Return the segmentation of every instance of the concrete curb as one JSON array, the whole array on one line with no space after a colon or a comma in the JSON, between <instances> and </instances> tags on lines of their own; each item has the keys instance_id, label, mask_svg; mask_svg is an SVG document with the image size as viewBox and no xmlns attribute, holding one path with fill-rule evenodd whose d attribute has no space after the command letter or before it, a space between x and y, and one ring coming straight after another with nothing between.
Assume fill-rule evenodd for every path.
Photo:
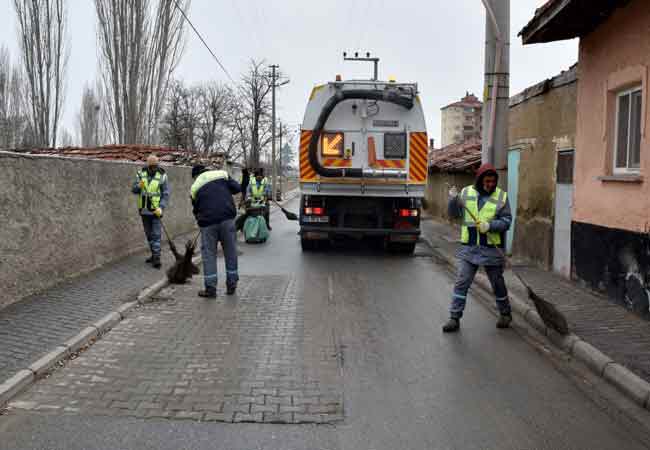
<instances>
[{"instance_id":1,"label":"concrete curb","mask_svg":"<svg viewBox=\"0 0 650 450\"><path fill-rule=\"evenodd\" d=\"M650 411L650 384L623 366L617 363L611 358L576 335L572 333L566 336L561 335L554 330L547 327L542 320L535 308L511 293L510 299L513 312L523 317L528 324L542 335L557 348L569 354L584 364L595 374L614 386L631 400ZM431 240L426 236L422 235L421 237L438 257L452 267L456 267L455 257L451 257L438 250ZM478 274L475 281L484 290L491 293L491 287L487 278L483 274ZM490 309L496 314L496 310Z\"/></svg>"},{"instance_id":2,"label":"concrete curb","mask_svg":"<svg viewBox=\"0 0 650 450\"><path fill-rule=\"evenodd\" d=\"M31 370L23 369L18 372L13 376L0 385L0 406L2 406L8 402L12 398L34 382L35 376Z\"/></svg>"},{"instance_id":3,"label":"concrete curb","mask_svg":"<svg viewBox=\"0 0 650 450\"><path fill-rule=\"evenodd\" d=\"M107 314L63 343L39 358L26 368L19 371L12 377L0 384L0 407L4 406L13 398L46 374L57 365L90 344L99 337L109 331L126 318L129 313L155 295L170 284L166 277L143 290L137 295L137 300L123 304L116 310ZM192 259L197 265L202 259L198 256Z\"/></svg>"}]
</instances>

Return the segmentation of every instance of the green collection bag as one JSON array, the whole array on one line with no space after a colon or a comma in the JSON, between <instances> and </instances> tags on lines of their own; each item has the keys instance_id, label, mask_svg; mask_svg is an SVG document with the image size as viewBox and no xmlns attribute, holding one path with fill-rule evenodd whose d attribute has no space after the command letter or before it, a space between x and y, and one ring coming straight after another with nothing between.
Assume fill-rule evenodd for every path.
<instances>
[{"instance_id":1,"label":"green collection bag","mask_svg":"<svg viewBox=\"0 0 650 450\"><path fill-rule=\"evenodd\" d=\"M269 235L269 231L265 220L263 216L260 215L256 216L249 216L246 220L243 227L244 238L247 243L263 243L268 239Z\"/></svg>"}]
</instances>

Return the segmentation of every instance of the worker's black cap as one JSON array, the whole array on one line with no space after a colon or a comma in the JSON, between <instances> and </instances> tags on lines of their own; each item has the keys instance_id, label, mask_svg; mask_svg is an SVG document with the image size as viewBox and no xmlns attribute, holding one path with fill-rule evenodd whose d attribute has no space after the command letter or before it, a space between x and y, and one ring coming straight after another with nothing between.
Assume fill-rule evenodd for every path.
<instances>
[{"instance_id":1,"label":"worker's black cap","mask_svg":"<svg viewBox=\"0 0 650 450\"><path fill-rule=\"evenodd\" d=\"M200 164L193 166L192 169L191 174L192 178L196 178L198 176L206 170L206 168L204 165Z\"/></svg>"}]
</instances>

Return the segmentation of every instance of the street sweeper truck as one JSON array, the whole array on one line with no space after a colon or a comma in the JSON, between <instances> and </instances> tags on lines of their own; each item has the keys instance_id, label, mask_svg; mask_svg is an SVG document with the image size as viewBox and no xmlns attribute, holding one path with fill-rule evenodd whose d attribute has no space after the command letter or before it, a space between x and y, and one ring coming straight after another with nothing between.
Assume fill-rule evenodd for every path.
<instances>
[{"instance_id":1,"label":"street sweeper truck","mask_svg":"<svg viewBox=\"0 0 650 450\"><path fill-rule=\"evenodd\" d=\"M387 249L412 254L420 234L420 216L427 181L428 163L428 142L424 115L416 83L398 83L394 81L364 80L343 81L338 75L335 81L314 87L310 95L301 129L300 148L300 236L303 251L312 250L340 237L362 238L374 236L383 240Z\"/></svg>"}]
</instances>

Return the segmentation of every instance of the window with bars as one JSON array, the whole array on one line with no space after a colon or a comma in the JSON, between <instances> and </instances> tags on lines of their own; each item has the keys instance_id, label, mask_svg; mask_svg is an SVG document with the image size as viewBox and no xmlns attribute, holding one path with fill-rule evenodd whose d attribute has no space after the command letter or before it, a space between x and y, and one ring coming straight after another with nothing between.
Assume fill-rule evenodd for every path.
<instances>
[{"instance_id":1,"label":"window with bars","mask_svg":"<svg viewBox=\"0 0 650 450\"><path fill-rule=\"evenodd\" d=\"M640 168L640 152L642 109L642 90L640 86L632 89L622 92L617 95L615 139L614 154L614 173L638 172Z\"/></svg>"}]
</instances>

